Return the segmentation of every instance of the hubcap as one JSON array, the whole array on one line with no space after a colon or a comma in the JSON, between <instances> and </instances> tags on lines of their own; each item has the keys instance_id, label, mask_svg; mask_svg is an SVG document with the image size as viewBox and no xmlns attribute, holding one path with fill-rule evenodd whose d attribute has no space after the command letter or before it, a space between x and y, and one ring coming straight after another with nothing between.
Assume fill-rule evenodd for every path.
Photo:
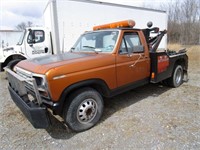
<instances>
[{"instance_id":1,"label":"hubcap","mask_svg":"<svg viewBox=\"0 0 200 150\"><path fill-rule=\"evenodd\" d=\"M82 102L79 106L77 112L77 118L80 123L87 123L93 120L96 115L97 111L97 104L95 100L90 98L91 99L87 99Z\"/></svg>"},{"instance_id":2,"label":"hubcap","mask_svg":"<svg viewBox=\"0 0 200 150\"><path fill-rule=\"evenodd\" d=\"M181 69L178 69L176 73L176 75L175 80L178 85L181 81L182 77L182 73Z\"/></svg>"}]
</instances>

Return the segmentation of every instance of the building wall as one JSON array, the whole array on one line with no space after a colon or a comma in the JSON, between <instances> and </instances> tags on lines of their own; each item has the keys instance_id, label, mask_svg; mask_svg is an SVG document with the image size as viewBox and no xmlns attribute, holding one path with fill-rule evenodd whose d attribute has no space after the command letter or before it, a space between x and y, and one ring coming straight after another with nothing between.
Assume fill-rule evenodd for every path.
<instances>
[{"instance_id":1,"label":"building wall","mask_svg":"<svg viewBox=\"0 0 200 150\"><path fill-rule=\"evenodd\" d=\"M8 30L0 30L0 48L3 48L8 47L8 46L17 44L22 33L22 31Z\"/></svg>"}]
</instances>

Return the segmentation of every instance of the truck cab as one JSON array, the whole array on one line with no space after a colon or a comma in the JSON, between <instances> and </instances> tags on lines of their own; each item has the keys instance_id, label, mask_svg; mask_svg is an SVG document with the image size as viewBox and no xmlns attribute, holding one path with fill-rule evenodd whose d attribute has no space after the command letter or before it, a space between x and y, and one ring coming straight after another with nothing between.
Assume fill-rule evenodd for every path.
<instances>
[{"instance_id":1,"label":"truck cab","mask_svg":"<svg viewBox=\"0 0 200 150\"><path fill-rule=\"evenodd\" d=\"M86 32L81 35L70 51L65 53L26 60L20 62L12 69L6 68L9 85L9 91L13 100L25 115L35 128L47 128L50 124L49 116L47 108L52 110L53 114L61 116L67 125L73 130L77 132L86 130L94 126L100 119L103 112L104 102L105 97L112 97L129 90L149 83L165 82L168 86L175 87L179 87L187 77L188 60L185 49L178 52L164 51L156 51L159 44L166 31L158 31L157 28L148 29L139 29L133 28L136 23L132 20L127 20L98 26L94 26L93 31ZM149 31L157 32L157 37L149 37Z\"/></svg>"},{"instance_id":2,"label":"truck cab","mask_svg":"<svg viewBox=\"0 0 200 150\"><path fill-rule=\"evenodd\" d=\"M5 48L0 51L0 71L3 71L3 68L8 65L8 64L14 60L21 60L34 58L42 56L51 55L53 52L52 53L51 37L50 31L46 28L36 27L32 27L30 28L26 28L22 33L20 37L19 41L16 45L10 46Z\"/></svg>"}]
</instances>

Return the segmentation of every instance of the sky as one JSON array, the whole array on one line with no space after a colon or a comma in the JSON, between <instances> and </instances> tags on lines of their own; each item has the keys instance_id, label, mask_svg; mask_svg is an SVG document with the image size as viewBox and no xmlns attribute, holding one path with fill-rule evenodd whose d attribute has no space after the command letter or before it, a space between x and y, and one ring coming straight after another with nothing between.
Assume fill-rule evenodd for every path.
<instances>
[{"instance_id":1,"label":"sky","mask_svg":"<svg viewBox=\"0 0 200 150\"><path fill-rule=\"evenodd\" d=\"M41 26L43 21L42 20L42 15L48 0L0 0L0 30L12 30L16 29L16 26L22 22L32 21L35 26ZM159 5L161 1L161 0L98 0L98 1L114 3L122 4L127 5L137 6L152 5L150 4Z\"/></svg>"}]
</instances>

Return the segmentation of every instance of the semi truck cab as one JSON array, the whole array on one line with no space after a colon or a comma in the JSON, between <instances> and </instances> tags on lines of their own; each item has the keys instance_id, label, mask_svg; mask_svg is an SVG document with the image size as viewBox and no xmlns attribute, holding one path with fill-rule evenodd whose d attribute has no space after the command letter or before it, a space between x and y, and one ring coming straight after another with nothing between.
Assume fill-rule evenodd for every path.
<instances>
[{"instance_id":1,"label":"semi truck cab","mask_svg":"<svg viewBox=\"0 0 200 150\"><path fill-rule=\"evenodd\" d=\"M19 42L15 45L7 47L1 50L0 51L0 70L3 71L3 68L8 65L8 64L14 60L21 60L34 58L48 55L52 55L53 52L51 40L51 35L50 30L46 29L48 28L34 27L30 27L32 28L26 28L22 33L20 37Z\"/></svg>"}]
</instances>

